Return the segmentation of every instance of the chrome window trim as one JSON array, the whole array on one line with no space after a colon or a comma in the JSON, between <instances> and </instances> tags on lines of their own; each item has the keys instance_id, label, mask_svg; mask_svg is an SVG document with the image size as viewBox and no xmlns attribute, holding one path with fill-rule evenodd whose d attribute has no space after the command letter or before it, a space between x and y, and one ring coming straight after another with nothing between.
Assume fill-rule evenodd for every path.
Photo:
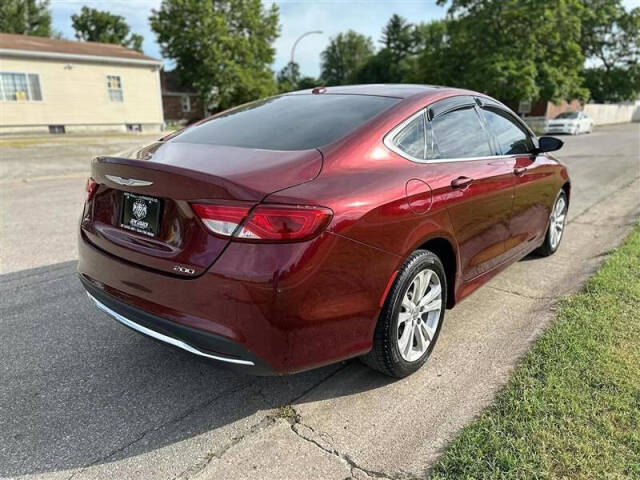
<instances>
[{"instance_id":1,"label":"chrome window trim","mask_svg":"<svg viewBox=\"0 0 640 480\"><path fill-rule=\"evenodd\" d=\"M422 115L426 115L426 108L424 108L413 114L398 125L387 134L385 136L383 140L384 143L388 148L402 156L415 162L424 163L426 160L411 156L398 147L394 142L396 136L413 121ZM425 130L425 152L426 150L426 116L423 119Z\"/></svg>"},{"instance_id":2,"label":"chrome window trim","mask_svg":"<svg viewBox=\"0 0 640 480\"><path fill-rule=\"evenodd\" d=\"M501 154L478 157L465 157L432 159L419 159L408 154L397 147L394 143L395 136L410 123L421 114L425 114L425 122L430 122L427 116L427 111L433 104L426 106L408 117L388 132L383 138L384 145L389 149L402 157L415 163L426 164L432 164L456 162L475 161L496 158L510 158L526 156L532 156L534 153L518 154L511 154L505 155ZM536 147L537 145L537 137L526 124L521 119L505 108L492 102L490 106L504 111L517 120L530 134L531 140ZM445 112L441 112L438 116L449 112L450 110ZM484 125L481 119L481 124L484 129ZM426 124L425 126L425 138L426 136ZM459 108L469 108L461 106ZM490 138L494 136L489 134Z\"/></svg>"},{"instance_id":3,"label":"chrome window trim","mask_svg":"<svg viewBox=\"0 0 640 480\"><path fill-rule=\"evenodd\" d=\"M252 361L224 357L203 352L188 344L180 340L160 333L143 326L130 320L111 309L87 292L88 297L94 302L96 307L109 315L122 324L138 332L163 342L177 347L190 353L200 356L228 363L253 366L255 365Z\"/></svg>"},{"instance_id":4,"label":"chrome window trim","mask_svg":"<svg viewBox=\"0 0 640 480\"><path fill-rule=\"evenodd\" d=\"M386 134L383 141L386 147L404 158L416 163L427 164L432 164L465 161L474 161L493 158L506 158L512 155L493 155L477 157L464 157L452 158L430 159L419 159L408 154L396 146L393 141L399 132L421 114L425 113L428 107L426 107L412 115L399 124Z\"/></svg>"},{"instance_id":5,"label":"chrome window trim","mask_svg":"<svg viewBox=\"0 0 640 480\"><path fill-rule=\"evenodd\" d=\"M421 115L426 114L427 107L425 107L410 116L394 127L391 131L387 133L383 139L385 146L402 157L417 163L427 163L428 161L424 159L419 159L410 155L399 148L394 142L395 138L404 128Z\"/></svg>"}]
</instances>

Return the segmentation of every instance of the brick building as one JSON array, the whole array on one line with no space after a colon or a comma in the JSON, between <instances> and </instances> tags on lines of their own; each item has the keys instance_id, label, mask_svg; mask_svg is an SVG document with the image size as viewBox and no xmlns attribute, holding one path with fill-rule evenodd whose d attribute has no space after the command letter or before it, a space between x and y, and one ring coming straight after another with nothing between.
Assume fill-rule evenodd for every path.
<instances>
[{"instance_id":1,"label":"brick building","mask_svg":"<svg viewBox=\"0 0 640 480\"><path fill-rule=\"evenodd\" d=\"M173 71L167 72L162 70L160 75L161 81L162 100L165 123L190 124L203 118L205 114L200 98L193 88L185 86L180 82L177 72Z\"/></svg>"},{"instance_id":2,"label":"brick building","mask_svg":"<svg viewBox=\"0 0 640 480\"><path fill-rule=\"evenodd\" d=\"M564 100L561 102L556 104L550 101L540 100L532 105L531 110L528 114L530 116L539 117L543 117L547 119L555 118L559 114L568 111L575 111L582 110L583 107L580 101L574 99L570 103Z\"/></svg>"}]
</instances>

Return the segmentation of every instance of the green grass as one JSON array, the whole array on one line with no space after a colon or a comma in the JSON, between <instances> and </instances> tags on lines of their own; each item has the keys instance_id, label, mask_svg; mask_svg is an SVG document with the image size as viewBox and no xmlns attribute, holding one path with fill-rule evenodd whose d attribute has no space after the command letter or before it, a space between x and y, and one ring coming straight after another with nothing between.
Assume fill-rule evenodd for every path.
<instances>
[{"instance_id":1,"label":"green grass","mask_svg":"<svg viewBox=\"0 0 640 480\"><path fill-rule=\"evenodd\" d=\"M461 432L433 468L432 479L551 479L556 478L579 479L640 479L640 225L587 284L582 292L563 301L555 322L540 337L518 367L513 377L491 406Z\"/></svg>"}]
</instances>

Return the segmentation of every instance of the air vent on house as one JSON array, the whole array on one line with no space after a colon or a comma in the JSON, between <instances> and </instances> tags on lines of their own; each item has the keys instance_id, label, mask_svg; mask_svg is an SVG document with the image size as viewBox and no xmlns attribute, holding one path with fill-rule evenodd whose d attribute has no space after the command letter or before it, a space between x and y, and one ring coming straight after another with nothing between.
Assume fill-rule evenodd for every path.
<instances>
[{"instance_id":1,"label":"air vent on house","mask_svg":"<svg viewBox=\"0 0 640 480\"><path fill-rule=\"evenodd\" d=\"M126 128L128 132L140 132L142 131L141 124L126 124Z\"/></svg>"},{"instance_id":2,"label":"air vent on house","mask_svg":"<svg viewBox=\"0 0 640 480\"><path fill-rule=\"evenodd\" d=\"M65 134L65 126L63 125L49 125L48 127L50 135L51 134Z\"/></svg>"}]
</instances>

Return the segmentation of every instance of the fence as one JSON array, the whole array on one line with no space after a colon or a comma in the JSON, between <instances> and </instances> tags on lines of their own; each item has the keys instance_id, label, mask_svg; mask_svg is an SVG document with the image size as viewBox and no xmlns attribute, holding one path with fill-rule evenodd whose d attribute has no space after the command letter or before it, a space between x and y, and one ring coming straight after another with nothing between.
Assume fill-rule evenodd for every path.
<instances>
[{"instance_id":1,"label":"fence","mask_svg":"<svg viewBox=\"0 0 640 480\"><path fill-rule=\"evenodd\" d=\"M632 103L624 104L601 104L589 103L584 106L584 111L594 119L594 124L598 125L620 123L625 123L633 121L640 121L640 105Z\"/></svg>"}]
</instances>

